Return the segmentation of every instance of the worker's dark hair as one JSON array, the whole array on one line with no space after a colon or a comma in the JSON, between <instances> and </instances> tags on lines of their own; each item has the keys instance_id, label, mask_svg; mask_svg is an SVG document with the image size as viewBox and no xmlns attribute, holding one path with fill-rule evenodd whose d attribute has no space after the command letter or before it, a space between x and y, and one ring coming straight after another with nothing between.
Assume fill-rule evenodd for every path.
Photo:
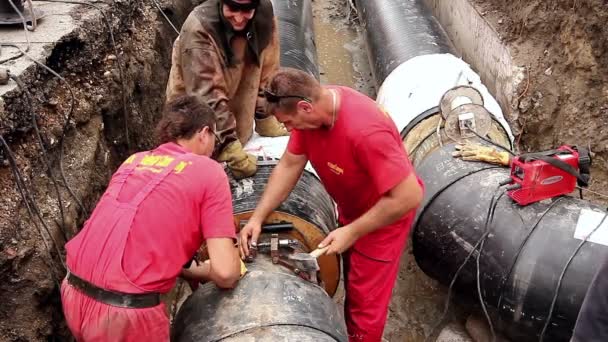
<instances>
[{"instance_id":1,"label":"worker's dark hair","mask_svg":"<svg viewBox=\"0 0 608 342\"><path fill-rule=\"evenodd\" d=\"M156 132L160 143L173 142L179 139L188 139L205 127L209 127L213 132L216 122L214 112L208 105L197 98L193 96L183 95L167 102L164 108L163 116L156 128Z\"/></svg>"},{"instance_id":2,"label":"worker's dark hair","mask_svg":"<svg viewBox=\"0 0 608 342\"><path fill-rule=\"evenodd\" d=\"M317 101L320 97L321 93L321 86L317 80L311 75L303 71L292 68L282 68L273 75L269 81L266 89L268 93L274 95L275 99L270 99L268 94L266 101L266 113L273 115L278 109L283 113L292 113L296 110L296 106L299 101L305 100L309 100L313 102Z\"/></svg>"}]
</instances>

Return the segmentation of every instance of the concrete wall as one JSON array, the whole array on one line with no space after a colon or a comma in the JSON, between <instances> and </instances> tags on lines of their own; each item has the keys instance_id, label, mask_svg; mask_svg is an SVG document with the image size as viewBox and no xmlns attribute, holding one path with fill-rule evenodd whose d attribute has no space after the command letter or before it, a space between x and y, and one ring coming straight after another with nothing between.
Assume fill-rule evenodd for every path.
<instances>
[{"instance_id":1,"label":"concrete wall","mask_svg":"<svg viewBox=\"0 0 608 342\"><path fill-rule=\"evenodd\" d=\"M438 20L448 35L461 57L480 75L481 79L498 101L508 121L512 123L517 117L517 113L512 104L517 97L517 89L524 76L523 68L513 65L510 53L507 47L503 44L499 35L476 9L470 0L423 0Z\"/></svg>"}]
</instances>

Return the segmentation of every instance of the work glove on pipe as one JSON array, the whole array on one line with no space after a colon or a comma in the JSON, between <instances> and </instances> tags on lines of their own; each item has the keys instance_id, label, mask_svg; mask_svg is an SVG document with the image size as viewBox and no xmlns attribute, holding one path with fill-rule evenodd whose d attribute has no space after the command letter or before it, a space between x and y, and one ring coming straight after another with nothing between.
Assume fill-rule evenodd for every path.
<instances>
[{"instance_id":1,"label":"work glove on pipe","mask_svg":"<svg viewBox=\"0 0 608 342\"><path fill-rule=\"evenodd\" d=\"M464 160L469 161L477 161L506 166L510 166L510 156L508 152L500 151L492 147L466 142L463 144L457 144L455 147L456 151L452 153L452 157L460 157Z\"/></svg>"}]
</instances>

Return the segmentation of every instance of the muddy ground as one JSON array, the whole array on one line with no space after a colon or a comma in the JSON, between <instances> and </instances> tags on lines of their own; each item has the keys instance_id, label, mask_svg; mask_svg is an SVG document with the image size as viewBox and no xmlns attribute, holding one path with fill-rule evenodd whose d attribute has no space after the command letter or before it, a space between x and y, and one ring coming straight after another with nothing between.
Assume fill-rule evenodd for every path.
<instances>
[{"instance_id":1,"label":"muddy ground","mask_svg":"<svg viewBox=\"0 0 608 342\"><path fill-rule=\"evenodd\" d=\"M526 68L526 77L520 85L514 119L523 133L520 137L520 147L525 151L535 151L549 149L565 144L573 144L590 147L594 155L590 190L606 194L608 190L608 57L608 3L603 0L473 0L478 9L501 36L510 49L514 64ZM608 198L586 191L586 197L608 205Z\"/></svg>"}]
</instances>

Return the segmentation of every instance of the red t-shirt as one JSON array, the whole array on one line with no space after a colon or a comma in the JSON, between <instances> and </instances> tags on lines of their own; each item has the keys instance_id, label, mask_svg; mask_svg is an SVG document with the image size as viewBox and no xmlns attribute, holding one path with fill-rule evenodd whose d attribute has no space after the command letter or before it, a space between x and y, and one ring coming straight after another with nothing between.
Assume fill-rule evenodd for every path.
<instances>
[{"instance_id":1,"label":"red t-shirt","mask_svg":"<svg viewBox=\"0 0 608 342\"><path fill-rule=\"evenodd\" d=\"M288 146L288 152L298 155L306 155L329 193L337 204L340 224L346 225L360 217L378 202L380 197L408 177L414 171L393 120L375 102L366 96L346 87L332 87L340 96L341 101L334 127L329 130L324 129L312 130L292 130ZM412 210L401 219L387 227L382 227L358 240L354 246L356 250L371 257L382 260L389 260L399 256L416 211Z\"/></svg>"},{"instance_id":2,"label":"red t-shirt","mask_svg":"<svg viewBox=\"0 0 608 342\"><path fill-rule=\"evenodd\" d=\"M191 153L175 143L166 143L147 153L133 173L128 178L118 197L119 202L128 202L164 167L168 165L167 157L184 156L185 159L175 166L173 171L158 185L140 205L134 218L124 251L122 265L125 276L134 284L143 289L164 293L171 289L184 264L191 258L206 238L235 238L236 234L233 218L231 195L227 177L220 164L206 157ZM100 279L94 273L104 267L97 264L96 257L74 244L80 241L77 237L70 242L68 253L68 266L72 272L86 279ZM96 229L103 229L103 222L95 222L95 213L85 227ZM118 185L114 176L106 191ZM121 167L125 167L132 158L128 158ZM104 211L103 207L98 206L95 211ZM118 256L121 251L114 251Z\"/></svg>"}]
</instances>

